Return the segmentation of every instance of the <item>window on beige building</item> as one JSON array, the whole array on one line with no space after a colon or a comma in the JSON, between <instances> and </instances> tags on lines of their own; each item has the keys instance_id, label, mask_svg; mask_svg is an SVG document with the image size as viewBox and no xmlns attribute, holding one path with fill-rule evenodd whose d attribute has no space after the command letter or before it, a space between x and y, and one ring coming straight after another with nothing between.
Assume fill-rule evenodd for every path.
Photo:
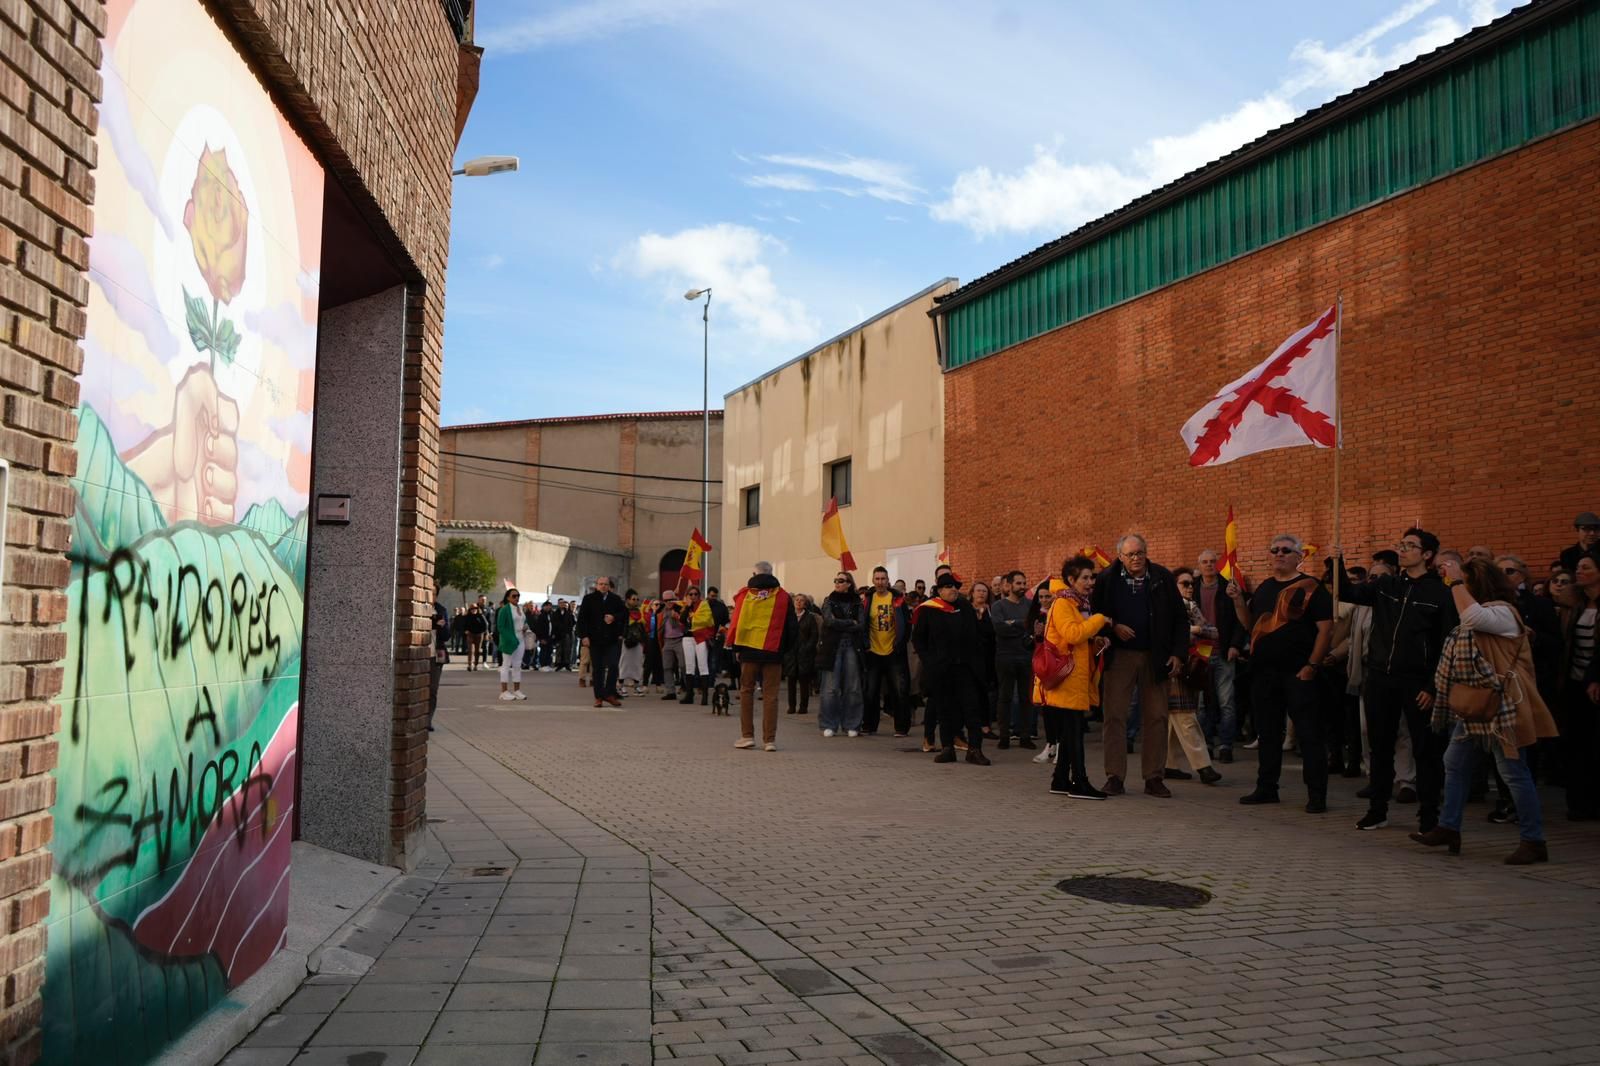
<instances>
[{"instance_id":1,"label":"window on beige building","mask_svg":"<svg viewBox=\"0 0 1600 1066\"><path fill-rule=\"evenodd\" d=\"M741 527L747 527L760 526L760 485L745 487L741 492Z\"/></svg>"},{"instance_id":2,"label":"window on beige building","mask_svg":"<svg viewBox=\"0 0 1600 1066\"><path fill-rule=\"evenodd\" d=\"M827 468L829 492L840 507L847 506L851 504L851 459L847 457L828 464Z\"/></svg>"}]
</instances>

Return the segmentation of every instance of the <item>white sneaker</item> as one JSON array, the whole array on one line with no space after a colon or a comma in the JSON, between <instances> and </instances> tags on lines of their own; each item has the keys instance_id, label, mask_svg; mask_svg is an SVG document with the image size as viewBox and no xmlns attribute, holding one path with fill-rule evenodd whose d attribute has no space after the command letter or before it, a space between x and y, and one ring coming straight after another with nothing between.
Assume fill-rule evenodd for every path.
<instances>
[{"instance_id":1,"label":"white sneaker","mask_svg":"<svg viewBox=\"0 0 1600 1066\"><path fill-rule=\"evenodd\" d=\"M524 701L528 699L527 695L523 692L519 690L512 694L515 700Z\"/></svg>"},{"instance_id":2,"label":"white sneaker","mask_svg":"<svg viewBox=\"0 0 1600 1066\"><path fill-rule=\"evenodd\" d=\"M859 735L859 731L855 730L849 730L846 735L850 738L857 738Z\"/></svg>"},{"instance_id":3,"label":"white sneaker","mask_svg":"<svg viewBox=\"0 0 1600 1066\"><path fill-rule=\"evenodd\" d=\"M822 731L825 738L831 738L835 736L835 731L832 729L826 729Z\"/></svg>"},{"instance_id":4,"label":"white sneaker","mask_svg":"<svg viewBox=\"0 0 1600 1066\"><path fill-rule=\"evenodd\" d=\"M1047 746L1032 758L1032 762L1037 763L1044 763L1050 760L1053 750L1054 745L1045 745Z\"/></svg>"},{"instance_id":5,"label":"white sneaker","mask_svg":"<svg viewBox=\"0 0 1600 1066\"><path fill-rule=\"evenodd\" d=\"M1058 763L1059 751L1059 744L1053 744L1048 746L1049 754L1050 756L1049 761L1052 765Z\"/></svg>"},{"instance_id":6,"label":"white sneaker","mask_svg":"<svg viewBox=\"0 0 1600 1066\"><path fill-rule=\"evenodd\" d=\"M765 742L762 749L766 752L775 752L778 750L776 744L772 742Z\"/></svg>"},{"instance_id":7,"label":"white sneaker","mask_svg":"<svg viewBox=\"0 0 1600 1066\"><path fill-rule=\"evenodd\" d=\"M508 702L515 700L515 696L507 690L499 694L498 700Z\"/></svg>"},{"instance_id":8,"label":"white sneaker","mask_svg":"<svg viewBox=\"0 0 1600 1066\"><path fill-rule=\"evenodd\" d=\"M736 741L734 746L739 749L749 749L754 748L756 743L753 738L745 738L743 737Z\"/></svg>"}]
</instances>

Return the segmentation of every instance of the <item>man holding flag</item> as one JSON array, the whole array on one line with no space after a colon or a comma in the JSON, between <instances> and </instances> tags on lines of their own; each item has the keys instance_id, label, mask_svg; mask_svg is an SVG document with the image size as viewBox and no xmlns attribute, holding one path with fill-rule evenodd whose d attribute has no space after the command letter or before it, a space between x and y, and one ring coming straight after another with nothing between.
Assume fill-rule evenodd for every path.
<instances>
[{"instance_id":1,"label":"man holding flag","mask_svg":"<svg viewBox=\"0 0 1600 1066\"><path fill-rule=\"evenodd\" d=\"M755 747L753 715L755 687L759 681L762 689L763 717L763 750L776 751L775 738L783 654L796 640L798 625L790 597L773 574L771 562L756 562L747 585L735 595L727 640L740 664L740 715L741 735L735 746L744 750Z\"/></svg>"}]
</instances>

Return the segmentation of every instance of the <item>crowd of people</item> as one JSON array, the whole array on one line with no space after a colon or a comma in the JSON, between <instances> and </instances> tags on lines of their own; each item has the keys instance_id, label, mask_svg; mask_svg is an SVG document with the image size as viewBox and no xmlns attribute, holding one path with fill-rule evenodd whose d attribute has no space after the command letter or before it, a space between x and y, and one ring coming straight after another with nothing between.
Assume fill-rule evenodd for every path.
<instances>
[{"instance_id":1,"label":"crowd of people","mask_svg":"<svg viewBox=\"0 0 1600 1066\"><path fill-rule=\"evenodd\" d=\"M1446 551L1434 533L1413 527L1358 566L1336 551L1318 566L1292 533L1271 538L1271 574L1254 583L1223 576L1217 551L1202 551L1193 566L1159 566L1141 534L1123 536L1111 561L1073 554L1051 577L1033 584L1020 569L967 585L948 565L909 586L877 566L866 589L841 570L826 597L788 592L762 562L730 605L713 587L646 602L631 588L620 598L605 579L577 605L563 602L524 612L513 589L492 612L484 599L457 618L469 658L480 643L501 660L501 700L521 699L520 669L570 669L574 653L597 706L652 692L664 699L706 705L716 684L739 687L741 748L755 747L754 699L763 700L761 747L774 752L780 692L787 682L787 714L804 717L817 696L817 727L825 738L875 737L887 721L894 737L910 737L921 711L922 748L938 763L991 764L983 748L1031 750L1033 762L1050 765L1049 791L1072 799L1103 800L1138 786L1149 797L1171 798L1168 781L1218 782L1239 746L1258 750L1254 786L1239 802L1248 806L1280 803L1284 752L1299 753L1307 814L1326 813L1329 776L1368 777L1358 830L1387 827L1392 804L1417 805L1415 841L1459 853L1466 803L1495 793L1489 821L1518 824L1521 841L1508 864L1548 861L1538 784L1564 788L1568 820L1600 820L1600 659L1595 649L1600 597L1600 517L1586 511L1574 521L1578 539L1539 577L1522 558L1480 546ZM1096 723L1102 736L1100 774L1089 770L1086 737ZM1138 780L1130 779L1129 757L1138 753Z\"/></svg>"}]
</instances>

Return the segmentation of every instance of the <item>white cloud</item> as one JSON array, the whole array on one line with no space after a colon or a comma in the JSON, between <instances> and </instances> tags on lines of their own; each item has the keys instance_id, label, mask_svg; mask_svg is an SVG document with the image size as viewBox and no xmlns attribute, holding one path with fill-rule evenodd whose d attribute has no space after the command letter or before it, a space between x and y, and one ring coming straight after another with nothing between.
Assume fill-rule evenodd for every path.
<instances>
[{"instance_id":1,"label":"white cloud","mask_svg":"<svg viewBox=\"0 0 1600 1066\"><path fill-rule=\"evenodd\" d=\"M725 5L728 0L589 0L553 10L546 9L485 28L480 26L476 41L491 55L524 52L600 39L651 27L676 24L689 20L710 9Z\"/></svg>"},{"instance_id":2,"label":"white cloud","mask_svg":"<svg viewBox=\"0 0 1600 1066\"><path fill-rule=\"evenodd\" d=\"M1331 47L1318 40L1299 41L1288 56L1293 68L1275 89L1185 133L1152 138L1133 151L1127 164L1063 160L1061 148L1036 146L1034 159L1018 171L1005 173L980 165L957 175L946 199L929 207L933 218L963 225L980 238L999 233L1066 232L1149 191L1225 155L1330 98L1348 92L1502 14L1510 5L1504 0L1460 0L1461 16L1437 15L1417 25L1418 18L1438 5L1441 0L1413 0L1347 41ZM1412 31L1399 39L1384 41L1408 26Z\"/></svg>"},{"instance_id":3,"label":"white cloud","mask_svg":"<svg viewBox=\"0 0 1600 1066\"><path fill-rule=\"evenodd\" d=\"M819 187L815 180L803 174L785 173L751 175L744 179L744 184L752 187L777 189L786 191L807 192L819 191Z\"/></svg>"},{"instance_id":4,"label":"white cloud","mask_svg":"<svg viewBox=\"0 0 1600 1066\"><path fill-rule=\"evenodd\" d=\"M771 154L758 157L759 161L793 170L810 171L850 182L844 185L833 184L825 186L828 191L851 197L866 196L890 202L914 204L923 190L912 182L907 167L887 161L846 155L828 157L788 154ZM791 173L757 176L746 180L746 184L800 191L818 191L825 187L808 175Z\"/></svg>"},{"instance_id":5,"label":"white cloud","mask_svg":"<svg viewBox=\"0 0 1600 1066\"><path fill-rule=\"evenodd\" d=\"M483 265L486 270L493 270L497 269L504 264L506 260L504 255L499 253L492 253L485 258Z\"/></svg>"},{"instance_id":6,"label":"white cloud","mask_svg":"<svg viewBox=\"0 0 1600 1066\"><path fill-rule=\"evenodd\" d=\"M680 299L684 289L709 285L713 290L713 313L720 309L739 329L766 345L781 345L807 341L818 334L818 324L801 301L781 294L765 257L786 251L782 242L753 228L727 223L683 230L671 235L647 233L638 238L618 256L618 265L641 277L664 280L663 299Z\"/></svg>"}]
</instances>

